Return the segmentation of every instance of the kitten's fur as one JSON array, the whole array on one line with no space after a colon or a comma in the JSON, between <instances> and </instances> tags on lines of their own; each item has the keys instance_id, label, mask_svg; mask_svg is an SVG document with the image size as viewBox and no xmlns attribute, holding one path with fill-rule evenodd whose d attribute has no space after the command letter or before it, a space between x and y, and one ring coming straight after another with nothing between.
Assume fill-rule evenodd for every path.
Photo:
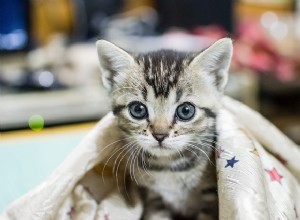
<instances>
[{"instance_id":1,"label":"kitten's fur","mask_svg":"<svg viewBox=\"0 0 300 220\"><path fill-rule=\"evenodd\" d=\"M106 41L101 40L96 43L102 72L103 84L109 90L114 114L117 116L119 128L132 143L127 146L129 152L133 152L136 157L134 165L139 167L133 171L135 178L140 186L144 188L145 198L145 210L143 218L149 220L170 219L177 215L190 218L204 219L209 216L213 219L217 219L217 209L218 205L216 187L216 176L214 164L214 143L216 139L215 123L220 103L220 99L227 80L227 74L232 54L232 40L225 38L218 41L203 52L196 54L186 53L164 50L143 54L133 55ZM194 117L188 121L179 120L175 113L178 106L185 102L191 103L197 108ZM133 118L129 112L129 104L135 101L142 103L147 107L148 115L145 119L139 120ZM168 135L160 143L153 137L155 133Z\"/></svg>"}]
</instances>

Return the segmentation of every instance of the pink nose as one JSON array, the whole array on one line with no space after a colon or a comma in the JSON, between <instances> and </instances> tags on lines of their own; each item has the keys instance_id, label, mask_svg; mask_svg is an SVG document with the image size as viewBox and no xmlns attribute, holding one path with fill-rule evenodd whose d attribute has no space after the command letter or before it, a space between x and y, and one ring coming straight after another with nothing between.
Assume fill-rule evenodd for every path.
<instances>
[{"instance_id":1,"label":"pink nose","mask_svg":"<svg viewBox=\"0 0 300 220\"><path fill-rule=\"evenodd\" d=\"M167 134L153 134L155 133L152 134L155 139L159 142L161 142L169 135Z\"/></svg>"}]
</instances>

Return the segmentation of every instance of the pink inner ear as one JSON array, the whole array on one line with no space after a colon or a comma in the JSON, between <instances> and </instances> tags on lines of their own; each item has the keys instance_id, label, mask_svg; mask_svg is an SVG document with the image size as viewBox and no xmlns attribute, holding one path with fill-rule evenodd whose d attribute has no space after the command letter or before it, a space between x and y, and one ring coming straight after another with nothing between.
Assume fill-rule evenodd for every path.
<instances>
[{"instance_id":1,"label":"pink inner ear","mask_svg":"<svg viewBox=\"0 0 300 220\"><path fill-rule=\"evenodd\" d=\"M97 47L98 55L102 72L103 85L108 89L111 90L112 85L115 83L115 79L117 75L121 73L124 74L130 69L134 62L134 58L128 53L122 49L107 41L101 40L97 42Z\"/></svg>"},{"instance_id":2,"label":"pink inner ear","mask_svg":"<svg viewBox=\"0 0 300 220\"><path fill-rule=\"evenodd\" d=\"M210 47L198 55L194 58L190 65L194 70L196 72L205 72L210 76L214 76L213 79L218 90L221 91L223 90L227 82L228 71L231 61L233 47L231 39L221 39L215 43Z\"/></svg>"}]
</instances>

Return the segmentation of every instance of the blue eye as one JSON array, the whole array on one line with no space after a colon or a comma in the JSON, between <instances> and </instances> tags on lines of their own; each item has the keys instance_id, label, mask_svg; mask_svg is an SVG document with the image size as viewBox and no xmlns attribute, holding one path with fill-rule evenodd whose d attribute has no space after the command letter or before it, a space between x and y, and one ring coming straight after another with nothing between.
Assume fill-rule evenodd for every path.
<instances>
[{"instance_id":1,"label":"blue eye","mask_svg":"<svg viewBox=\"0 0 300 220\"><path fill-rule=\"evenodd\" d=\"M195 114L195 106L192 104L188 102L186 102L178 106L176 110L176 114L177 118L183 121L188 121L192 119Z\"/></svg>"},{"instance_id":2,"label":"blue eye","mask_svg":"<svg viewBox=\"0 0 300 220\"><path fill-rule=\"evenodd\" d=\"M146 118L148 116L148 112L146 106L140 102L136 102L138 101L134 102L133 102L129 104L129 111L131 115L133 118L141 120L142 119Z\"/></svg>"}]
</instances>

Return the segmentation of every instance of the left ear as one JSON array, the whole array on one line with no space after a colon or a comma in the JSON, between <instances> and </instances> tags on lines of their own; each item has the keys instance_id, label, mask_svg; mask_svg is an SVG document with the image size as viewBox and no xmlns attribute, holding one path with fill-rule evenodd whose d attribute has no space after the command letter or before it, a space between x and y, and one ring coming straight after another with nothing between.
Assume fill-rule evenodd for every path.
<instances>
[{"instance_id":1,"label":"left ear","mask_svg":"<svg viewBox=\"0 0 300 220\"><path fill-rule=\"evenodd\" d=\"M128 74L128 71L132 69L134 66L135 62L133 57L128 53L122 49L111 43L107 41L103 40L98 40L96 44L97 46L98 56L100 64L102 79L104 87L110 91L113 89L114 85L115 84L119 81L126 79L126 74Z\"/></svg>"},{"instance_id":2,"label":"left ear","mask_svg":"<svg viewBox=\"0 0 300 220\"><path fill-rule=\"evenodd\" d=\"M227 83L228 75L228 71L231 61L232 54L233 50L232 40L229 38L224 38L219 40L207 49L195 57L192 61L189 66L195 71L202 74L205 74L212 78L214 83L219 91L222 92Z\"/></svg>"}]
</instances>

